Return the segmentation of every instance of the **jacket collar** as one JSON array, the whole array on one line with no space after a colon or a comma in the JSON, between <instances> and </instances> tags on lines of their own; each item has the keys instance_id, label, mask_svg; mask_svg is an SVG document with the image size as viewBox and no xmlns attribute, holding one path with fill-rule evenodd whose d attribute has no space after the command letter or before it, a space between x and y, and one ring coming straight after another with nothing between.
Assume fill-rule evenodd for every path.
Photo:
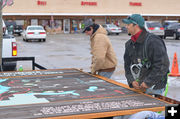
<instances>
[{"instance_id":1,"label":"jacket collar","mask_svg":"<svg viewBox=\"0 0 180 119\"><path fill-rule=\"evenodd\" d=\"M99 25L95 32L90 36L90 39L94 39L92 38L98 33L103 34L107 34L107 31L100 25Z\"/></svg>"},{"instance_id":2,"label":"jacket collar","mask_svg":"<svg viewBox=\"0 0 180 119\"><path fill-rule=\"evenodd\" d=\"M137 40L135 43L143 43L145 39L148 32L144 29L146 28L142 28L142 31ZM133 42L132 39L131 41Z\"/></svg>"},{"instance_id":3,"label":"jacket collar","mask_svg":"<svg viewBox=\"0 0 180 119\"><path fill-rule=\"evenodd\" d=\"M141 29L140 31L135 34L136 35L131 36L131 40L135 42L136 42L142 31Z\"/></svg>"}]
</instances>

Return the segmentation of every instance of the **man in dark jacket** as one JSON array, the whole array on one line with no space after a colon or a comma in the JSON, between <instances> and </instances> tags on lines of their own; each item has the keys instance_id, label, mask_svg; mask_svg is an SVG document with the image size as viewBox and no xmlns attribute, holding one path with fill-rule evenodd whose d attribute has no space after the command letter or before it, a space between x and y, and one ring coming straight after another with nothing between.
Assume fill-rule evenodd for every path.
<instances>
[{"instance_id":1,"label":"man in dark jacket","mask_svg":"<svg viewBox=\"0 0 180 119\"><path fill-rule=\"evenodd\" d=\"M125 75L127 79L128 83L131 88L139 89L144 91L148 94L161 94L164 92L166 84L167 84L167 76L169 69L169 59L167 53L165 44L163 40L159 37L153 34L147 32L144 27L144 18L139 14L133 14L127 18L122 20L126 25L128 32L131 36L131 39L126 42L125 47L124 61Z\"/></svg>"}]
</instances>

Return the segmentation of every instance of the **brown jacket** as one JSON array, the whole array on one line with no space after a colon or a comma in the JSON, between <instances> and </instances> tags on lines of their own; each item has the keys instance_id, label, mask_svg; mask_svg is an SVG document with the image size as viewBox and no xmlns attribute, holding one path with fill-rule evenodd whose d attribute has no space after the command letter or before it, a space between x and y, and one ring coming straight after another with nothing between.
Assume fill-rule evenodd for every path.
<instances>
[{"instance_id":1,"label":"brown jacket","mask_svg":"<svg viewBox=\"0 0 180 119\"><path fill-rule=\"evenodd\" d=\"M104 69L115 68L117 64L117 60L116 55L112 47L112 45L108 37L107 38L107 33L105 29L101 26L100 26L94 34L90 37L91 43L91 52L92 56L91 73L95 74L94 73L97 71Z\"/></svg>"}]
</instances>

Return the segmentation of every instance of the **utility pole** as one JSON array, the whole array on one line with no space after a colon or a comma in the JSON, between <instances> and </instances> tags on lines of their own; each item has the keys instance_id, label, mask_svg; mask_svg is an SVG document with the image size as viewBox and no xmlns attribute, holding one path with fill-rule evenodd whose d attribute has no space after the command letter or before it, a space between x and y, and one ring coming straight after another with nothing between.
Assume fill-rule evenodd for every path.
<instances>
[{"instance_id":1,"label":"utility pole","mask_svg":"<svg viewBox=\"0 0 180 119\"><path fill-rule=\"evenodd\" d=\"M13 4L13 0L0 0L0 71L2 71L2 51L3 37L3 29L2 26L3 28L2 23L2 10L6 5L11 6Z\"/></svg>"}]
</instances>

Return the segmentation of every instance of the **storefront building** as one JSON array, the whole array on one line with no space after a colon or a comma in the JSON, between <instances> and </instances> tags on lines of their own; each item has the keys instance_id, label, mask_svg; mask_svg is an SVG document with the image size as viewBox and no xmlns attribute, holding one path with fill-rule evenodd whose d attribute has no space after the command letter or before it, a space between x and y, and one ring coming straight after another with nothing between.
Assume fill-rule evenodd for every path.
<instances>
[{"instance_id":1,"label":"storefront building","mask_svg":"<svg viewBox=\"0 0 180 119\"><path fill-rule=\"evenodd\" d=\"M180 20L180 10L179 3L180 5L180 0L14 0L14 4L11 6L6 6L3 10L3 19L6 21L15 21L18 25L23 25L24 29L27 25L40 25L44 26L47 30L55 32L64 33L72 33L78 31L80 31L83 20L88 18L92 18L97 24L113 23L120 26L124 25L121 20L134 13L138 13L144 16L146 20L151 20L158 21L162 22L166 20Z\"/></svg>"}]
</instances>

